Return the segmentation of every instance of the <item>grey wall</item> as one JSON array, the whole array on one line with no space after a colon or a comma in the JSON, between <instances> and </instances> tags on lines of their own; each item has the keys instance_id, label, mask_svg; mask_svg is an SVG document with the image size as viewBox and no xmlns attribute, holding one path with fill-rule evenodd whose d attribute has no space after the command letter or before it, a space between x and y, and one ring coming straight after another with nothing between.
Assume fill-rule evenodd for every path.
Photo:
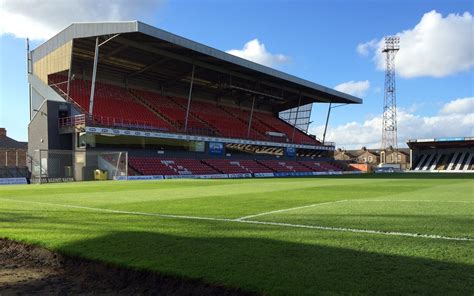
<instances>
[{"instance_id":1,"label":"grey wall","mask_svg":"<svg viewBox=\"0 0 474 296\"><path fill-rule=\"evenodd\" d=\"M42 149L48 149L48 128L47 103L44 103L38 110L28 126L28 155L34 156L34 151Z\"/></svg>"},{"instance_id":2,"label":"grey wall","mask_svg":"<svg viewBox=\"0 0 474 296\"><path fill-rule=\"evenodd\" d=\"M45 149L60 150L72 150L72 134L60 134L59 131L58 121L59 115L59 105L66 106L70 114L71 110L70 104L52 101L46 101L40 108L33 118L28 127L28 154L32 156L35 150Z\"/></svg>"}]
</instances>

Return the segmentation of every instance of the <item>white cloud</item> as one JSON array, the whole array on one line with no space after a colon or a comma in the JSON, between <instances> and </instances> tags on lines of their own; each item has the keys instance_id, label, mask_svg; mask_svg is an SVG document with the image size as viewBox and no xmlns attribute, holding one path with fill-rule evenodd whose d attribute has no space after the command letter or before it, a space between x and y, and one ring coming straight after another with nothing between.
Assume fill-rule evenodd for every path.
<instances>
[{"instance_id":1,"label":"white cloud","mask_svg":"<svg viewBox=\"0 0 474 296\"><path fill-rule=\"evenodd\" d=\"M377 40L373 39L373 40L363 43L358 44L356 49L359 54L363 56L368 56L371 51L375 48L377 44Z\"/></svg>"},{"instance_id":2,"label":"white cloud","mask_svg":"<svg viewBox=\"0 0 474 296\"><path fill-rule=\"evenodd\" d=\"M257 39L253 39L245 44L242 49L236 49L228 50L227 53L264 65L269 66L276 66L274 65L285 63L289 61L289 57L285 55L281 54L273 54L267 51L265 45Z\"/></svg>"},{"instance_id":3,"label":"white cloud","mask_svg":"<svg viewBox=\"0 0 474 296\"><path fill-rule=\"evenodd\" d=\"M376 94L381 94L382 92L382 88L380 87L376 87L373 89L373 93Z\"/></svg>"},{"instance_id":4,"label":"white cloud","mask_svg":"<svg viewBox=\"0 0 474 296\"><path fill-rule=\"evenodd\" d=\"M426 138L453 137L460 136L472 136L474 124L474 97L457 99L444 104L437 115L431 116L421 116L410 112L410 110L400 109L397 111L399 147L404 147L407 139ZM378 114L369 118L362 122L351 122L337 126L328 126L326 137L327 141L335 141L338 147L343 147L347 149L355 149L365 146L371 148L380 148L381 144L382 118L382 114ZM309 131L321 138L325 126L312 126Z\"/></svg>"},{"instance_id":5,"label":"white cloud","mask_svg":"<svg viewBox=\"0 0 474 296\"><path fill-rule=\"evenodd\" d=\"M132 3L128 0L75 0L71 1L59 0L0 0L0 35L10 34L18 38L29 38L33 40L44 40L49 38L72 23L72 22L115 21L140 19L145 20L156 12L163 2L163 0L137 0Z\"/></svg>"},{"instance_id":6,"label":"white cloud","mask_svg":"<svg viewBox=\"0 0 474 296\"><path fill-rule=\"evenodd\" d=\"M439 13L434 10L424 14L419 23L413 28L395 34L400 37L400 49L396 58L396 62L397 72L403 77L409 78L425 76L438 77L444 77L453 74L471 69L474 65L474 26L473 17L468 11L461 14L450 14L444 17ZM372 52L377 67L380 71L384 69L384 56L381 51L384 43L382 39L359 44L356 49L359 54L366 56Z\"/></svg>"},{"instance_id":7,"label":"white cloud","mask_svg":"<svg viewBox=\"0 0 474 296\"><path fill-rule=\"evenodd\" d=\"M453 113L460 114L470 114L474 113L474 98L465 98L461 99L457 99L450 102L444 105L440 112L443 114L449 114Z\"/></svg>"},{"instance_id":8,"label":"white cloud","mask_svg":"<svg viewBox=\"0 0 474 296\"><path fill-rule=\"evenodd\" d=\"M359 97L364 97L370 87L370 83L367 79L363 81L350 81L342 83L334 87L334 89L345 93Z\"/></svg>"}]
</instances>

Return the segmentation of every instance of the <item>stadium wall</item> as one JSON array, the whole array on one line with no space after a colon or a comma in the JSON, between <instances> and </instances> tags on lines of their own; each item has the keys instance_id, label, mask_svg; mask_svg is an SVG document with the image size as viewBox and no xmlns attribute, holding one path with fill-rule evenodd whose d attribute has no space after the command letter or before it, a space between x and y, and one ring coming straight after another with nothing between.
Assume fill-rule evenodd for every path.
<instances>
[{"instance_id":1,"label":"stadium wall","mask_svg":"<svg viewBox=\"0 0 474 296\"><path fill-rule=\"evenodd\" d=\"M33 73L40 79L45 83L48 84L48 75L54 73L60 72L69 69L71 64L72 50L72 40L71 40L40 59L33 64Z\"/></svg>"},{"instance_id":2,"label":"stadium wall","mask_svg":"<svg viewBox=\"0 0 474 296\"><path fill-rule=\"evenodd\" d=\"M38 111L28 126L28 136L29 140L28 145L28 154L33 155L34 151L42 149L65 149L72 150L72 135L61 135L59 132L58 120L60 112L70 112L70 104L51 101L45 101L45 102Z\"/></svg>"}]
</instances>

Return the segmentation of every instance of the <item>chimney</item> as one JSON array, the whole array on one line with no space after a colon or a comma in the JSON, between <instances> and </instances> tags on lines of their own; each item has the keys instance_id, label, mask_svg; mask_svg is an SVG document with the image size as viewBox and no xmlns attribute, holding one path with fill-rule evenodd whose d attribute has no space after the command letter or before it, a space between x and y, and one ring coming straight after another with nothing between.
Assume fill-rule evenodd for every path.
<instances>
[{"instance_id":1,"label":"chimney","mask_svg":"<svg viewBox=\"0 0 474 296\"><path fill-rule=\"evenodd\" d=\"M6 137L7 136L7 132L5 128L0 128L0 137Z\"/></svg>"}]
</instances>

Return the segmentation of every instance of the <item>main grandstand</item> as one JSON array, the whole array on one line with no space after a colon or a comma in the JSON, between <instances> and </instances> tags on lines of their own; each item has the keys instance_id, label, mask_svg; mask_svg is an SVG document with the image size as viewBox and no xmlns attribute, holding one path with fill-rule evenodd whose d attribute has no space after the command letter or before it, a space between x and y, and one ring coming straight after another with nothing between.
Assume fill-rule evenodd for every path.
<instances>
[{"instance_id":1,"label":"main grandstand","mask_svg":"<svg viewBox=\"0 0 474 296\"><path fill-rule=\"evenodd\" d=\"M136 21L104 23L74 23L43 44L28 53L28 77L30 88L30 117L28 150L33 178L90 180L97 168L109 171L109 177L135 175L176 177L191 176L226 177L307 175L344 170L343 166L333 160L334 143L329 143L307 133L313 103L360 104L361 99L281 72L240 58Z\"/></svg>"}]
</instances>

